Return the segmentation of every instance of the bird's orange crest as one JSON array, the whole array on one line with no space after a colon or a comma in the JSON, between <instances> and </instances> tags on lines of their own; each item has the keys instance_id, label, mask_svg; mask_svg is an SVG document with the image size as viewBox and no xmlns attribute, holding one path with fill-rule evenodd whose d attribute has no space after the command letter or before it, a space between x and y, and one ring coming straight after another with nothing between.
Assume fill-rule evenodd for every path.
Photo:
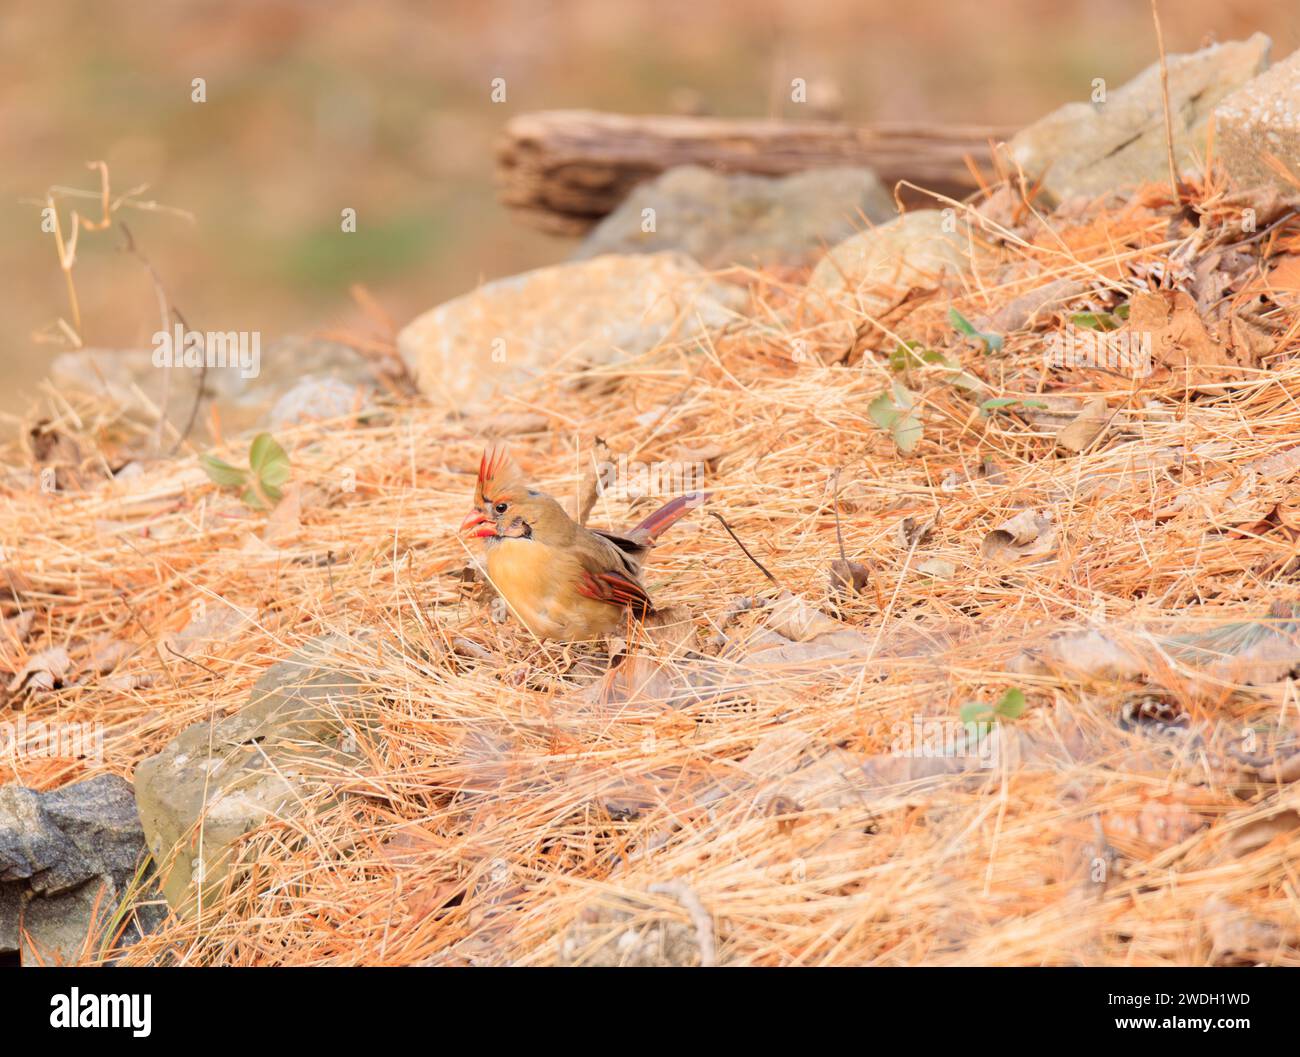
<instances>
[{"instance_id":1,"label":"bird's orange crest","mask_svg":"<svg viewBox=\"0 0 1300 1057\"><path fill-rule=\"evenodd\" d=\"M485 501L496 502L503 498L518 499L526 492L526 483L506 448L491 448L485 450L481 459L475 492L475 504L480 507Z\"/></svg>"}]
</instances>

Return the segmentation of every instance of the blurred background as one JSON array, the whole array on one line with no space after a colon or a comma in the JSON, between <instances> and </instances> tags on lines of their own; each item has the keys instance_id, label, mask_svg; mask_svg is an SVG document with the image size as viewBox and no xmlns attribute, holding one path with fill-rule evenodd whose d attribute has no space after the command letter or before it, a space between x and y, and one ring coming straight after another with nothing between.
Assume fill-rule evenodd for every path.
<instances>
[{"instance_id":1,"label":"blurred background","mask_svg":"<svg viewBox=\"0 0 1300 1057\"><path fill-rule=\"evenodd\" d=\"M350 325L359 314L347 291L352 282L365 284L398 323L486 280L564 259L573 245L522 226L495 202L494 140L512 113L554 108L808 118L807 109L789 103L789 81L798 76L838 99L843 119L1023 125L1065 101L1086 99L1094 76L1116 87L1157 57L1148 0L984 0L980 4L868 0L698 0L432 3L331 0L87 0L7 1L0 44L0 208L3 311L0 315L0 411L19 411L58 351L56 320L69 314L53 238L41 230L41 205L51 185L99 191L89 160L108 163L114 195L148 184L142 197L188 213L126 210L121 214L177 305L195 329L261 331L264 344L284 334ZM112 230L80 235L76 276L86 346L147 347L159 322L150 276ZM1162 13L1167 50L1181 51L1263 30L1273 38L1275 60L1300 47L1294 0L1164 0ZM97 201L65 199L60 209L66 235L71 207L96 218ZM490 81L507 80L507 102L491 102ZM340 213L355 208L357 232L340 232ZM195 77L206 79L206 103L190 100Z\"/></svg>"}]
</instances>

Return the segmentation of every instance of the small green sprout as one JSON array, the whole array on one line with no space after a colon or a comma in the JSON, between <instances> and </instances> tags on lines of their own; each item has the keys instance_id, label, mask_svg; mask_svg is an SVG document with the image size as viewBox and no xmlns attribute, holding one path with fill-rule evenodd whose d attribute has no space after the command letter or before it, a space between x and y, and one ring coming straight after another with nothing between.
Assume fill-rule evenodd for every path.
<instances>
[{"instance_id":1,"label":"small green sprout","mask_svg":"<svg viewBox=\"0 0 1300 1057\"><path fill-rule=\"evenodd\" d=\"M220 487L239 487L244 489L241 495L242 501L254 509L265 510L275 505L282 496L281 486L290 478L290 461L282 446L268 433L261 433L255 437L250 447L248 469L240 468L209 454L199 455L199 462L210 479Z\"/></svg>"},{"instance_id":2,"label":"small green sprout","mask_svg":"<svg viewBox=\"0 0 1300 1057\"><path fill-rule=\"evenodd\" d=\"M986 354L1001 351L1004 345L1004 340L1003 336L990 333L985 333L976 329L973 324L956 309L950 307L949 314L949 319L954 328L962 334L979 340L983 345Z\"/></svg>"}]
</instances>

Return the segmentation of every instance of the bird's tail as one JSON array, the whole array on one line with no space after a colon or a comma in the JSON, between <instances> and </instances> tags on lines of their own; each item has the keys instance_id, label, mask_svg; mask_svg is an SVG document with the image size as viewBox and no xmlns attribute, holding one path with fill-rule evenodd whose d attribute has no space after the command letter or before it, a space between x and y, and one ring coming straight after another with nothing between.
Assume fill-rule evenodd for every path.
<instances>
[{"instance_id":1,"label":"bird's tail","mask_svg":"<svg viewBox=\"0 0 1300 1057\"><path fill-rule=\"evenodd\" d=\"M695 492L675 498L651 514L635 527L628 535L633 539L644 540L649 544L654 543L659 536L689 512L704 503L711 497L711 493Z\"/></svg>"}]
</instances>

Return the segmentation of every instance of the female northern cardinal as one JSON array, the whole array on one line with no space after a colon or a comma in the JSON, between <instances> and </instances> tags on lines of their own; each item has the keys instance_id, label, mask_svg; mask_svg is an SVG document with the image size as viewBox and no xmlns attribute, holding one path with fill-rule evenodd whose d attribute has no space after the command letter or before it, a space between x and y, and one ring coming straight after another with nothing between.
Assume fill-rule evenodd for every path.
<instances>
[{"instance_id":1,"label":"female northern cardinal","mask_svg":"<svg viewBox=\"0 0 1300 1057\"><path fill-rule=\"evenodd\" d=\"M486 541L488 578L525 625L540 638L576 641L596 639L613 633L624 626L629 612L641 621L655 612L641 578L641 565L659 535L709 496L698 492L672 500L624 535L584 527L570 518L556 499L529 488L508 456L501 452L485 453L480 464L473 507L460 529Z\"/></svg>"}]
</instances>

